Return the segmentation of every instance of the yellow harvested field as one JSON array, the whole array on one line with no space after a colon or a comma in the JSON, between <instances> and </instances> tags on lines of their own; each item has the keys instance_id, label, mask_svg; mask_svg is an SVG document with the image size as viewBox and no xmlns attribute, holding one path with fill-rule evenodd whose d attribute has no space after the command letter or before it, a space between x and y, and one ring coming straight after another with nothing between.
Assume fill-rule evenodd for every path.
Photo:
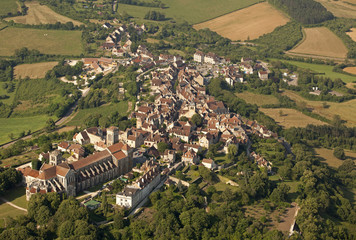
<instances>
[{"instance_id":1,"label":"yellow harvested field","mask_svg":"<svg viewBox=\"0 0 356 240\"><path fill-rule=\"evenodd\" d=\"M356 28L351 28L349 32L347 32L347 35L349 35L353 41L354 40L356 43Z\"/></svg>"},{"instance_id":2,"label":"yellow harvested field","mask_svg":"<svg viewBox=\"0 0 356 240\"><path fill-rule=\"evenodd\" d=\"M55 66L59 63L57 62L43 62L39 63L29 64L24 64L16 66L14 70L14 74L16 78L23 78L28 77L32 79L42 78L46 76L44 75Z\"/></svg>"},{"instance_id":3,"label":"yellow harvested field","mask_svg":"<svg viewBox=\"0 0 356 240\"><path fill-rule=\"evenodd\" d=\"M309 124L318 125L323 125L327 123L325 123L305 115L302 113L294 109L282 108L262 108L258 109L260 110L275 120L278 124L279 125L287 129L293 127L305 127Z\"/></svg>"},{"instance_id":4,"label":"yellow harvested field","mask_svg":"<svg viewBox=\"0 0 356 240\"><path fill-rule=\"evenodd\" d=\"M356 19L356 5L355 7L356 1L354 0L337 0L339 1L331 0L315 0L321 3L327 10L331 12L334 16L342 18L351 18Z\"/></svg>"},{"instance_id":5,"label":"yellow harvested field","mask_svg":"<svg viewBox=\"0 0 356 240\"><path fill-rule=\"evenodd\" d=\"M267 95L257 94L245 91L246 92L240 93L236 93L236 96L244 100L248 103L253 104L257 104L255 105L260 106L268 104L278 104L279 102L277 98L271 95Z\"/></svg>"},{"instance_id":6,"label":"yellow harvested field","mask_svg":"<svg viewBox=\"0 0 356 240\"><path fill-rule=\"evenodd\" d=\"M315 28L304 28L304 38L301 43L288 52L299 54L303 54L311 56L320 56L340 58L346 58L347 53L348 51L346 47L340 38L339 38L333 33L325 27L319 27Z\"/></svg>"},{"instance_id":7,"label":"yellow harvested field","mask_svg":"<svg viewBox=\"0 0 356 240\"><path fill-rule=\"evenodd\" d=\"M234 41L239 40L255 39L265 34L272 32L276 27L284 25L289 21L289 18L284 15L266 2L260 3L222 16L193 26L197 30L201 29L208 28L212 31L216 32L222 36Z\"/></svg>"},{"instance_id":8,"label":"yellow harvested field","mask_svg":"<svg viewBox=\"0 0 356 240\"><path fill-rule=\"evenodd\" d=\"M338 167L343 164L343 160L341 160L337 158L333 155L333 149L320 148L316 148L315 151L319 157L320 157L326 160L326 162L329 166L337 168ZM343 150L345 151L346 159L349 158L351 158L356 164L356 152L352 152L347 150Z\"/></svg>"},{"instance_id":9,"label":"yellow harvested field","mask_svg":"<svg viewBox=\"0 0 356 240\"><path fill-rule=\"evenodd\" d=\"M75 25L80 25L84 23L82 23L59 14L55 12L51 9L45 5L41 5L40 3L34 2L26 2L26 6L28 7L28 11L27 15L23 16L20 16L8 18L5 19L8 21L12 20L17 23L28 24L38 25L41 24L54 24L57 22L65 23L67 22L71 22Z\"/></svg>"},{"instance_id":10,"label":"yellow harvested field","mask_svg":"<svg viewBox=\"0 0 356 240\"><path fill-rule=\"evenodd\" d=\"M302 97L296 93L285 89L283 94L294 100L297 104L301 104L312 110L312 112L316 113L328 119L332 120L334 115L339 115L342 119L346 121L346 125L352 127L356 127L356 99L355 99L340 103L332 102L326 102L330 106L324 109L322 101L310 101Z\"/></svg>"},{"instance_id":11,"label":"yellow harvested field","mask_svg":"<svg viewBox=\"0 0 356 240\"><path fill-rule=\"evenodd\" d=\"M356 67L347 67L342 70L348 73L355 74L356 76Z\"/></svg>"}]
</instances>

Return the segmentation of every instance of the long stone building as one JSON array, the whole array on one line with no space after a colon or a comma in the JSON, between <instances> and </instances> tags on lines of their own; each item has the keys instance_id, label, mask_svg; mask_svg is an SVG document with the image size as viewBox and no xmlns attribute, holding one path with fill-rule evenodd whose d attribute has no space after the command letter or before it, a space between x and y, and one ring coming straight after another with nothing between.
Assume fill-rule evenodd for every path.
<instances>
[{"instance_id":1,"label":"long stone building","mask_svg":"<svg viewBox=\"0 0 356 240\"><path fill-rule=\"evenodd\" d=\"M131 171L133 164L133 150L127 145L120 142L107 148L103 151L95 153L87 157L71 163L66 162L62 157L61 152L57 150L50 153L49 164L43 164L39 170L35 170L28 167L21 170L26 184L26 197L28 201L33 193L45 193L52 192L65 193L69 196L75 196L79 192L94 186L98 184L112 179Z\"/></svg>"},{"instance_id":2,"label":"long stone building","mask_svg":"<svg viewBox=\"0 0 356 240\"><path fill-rule=\"evenodd\" d=\"M161 180L161 176L160 167L157 163L156 165L153 160L146 162L141 168L144 172L143 176L142 176L136 181L131 185L126 186L121 193L116 195L116 204L128 208L133 208L137 206L142 200L149 196L152 191L158 186Z\"/></svg>"}]
</instances>

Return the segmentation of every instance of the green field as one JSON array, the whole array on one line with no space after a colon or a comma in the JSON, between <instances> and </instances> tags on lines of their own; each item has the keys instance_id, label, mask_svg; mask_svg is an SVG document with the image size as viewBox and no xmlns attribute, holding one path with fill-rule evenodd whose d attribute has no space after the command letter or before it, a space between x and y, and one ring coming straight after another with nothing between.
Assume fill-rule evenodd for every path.
<instances>
[{"instance_id":1,"label":"green field","mask_svg":"<svg viewBox=\"0 0 356 240\"><path fill-rule=\"evenodd\" d=\"M66 124L68 126L84 126L84 122L90 115L95 114L100 114L103 116L107 116L116 111L118 111L119 112L121 116L123 116L127 114L128 107L128 103L124 101L115 104L105 105L96 108L80 109L73 119Z\"/></svg>"},{"instance_id":2,"label":"green field","mask_svg":"<svg viewBox=\"0 0 356 240\"><path fill-rule=\"evenodd\" d=\"M4 194L4 198L14 204L18 206L23 208L27 208L26 193L26 191L24 187L20 187L12 190L8 191ZM6 219L6 217L14 217L26 214L26 212L15 208L7 204L0 201L0 227L4 227Z\"/></svg>"},{"instance_id":3,"label":"green field","mask_svg":"<svg viewBox=\"0 0 356 240\"><path fill-rule=\"evenodd\" d=\"M18 9L18 6L15 0L1 0L0 3L0 16L4 16L8 14L9 13L16 13Z\"/></svg>"},{"instance_id":4,"label":"green field","mask_svg":"<svg viewBox=\"0 0 356 240\"><path fill-rule=\"evenodd\" d=\"M334 80L334 79L339 78L345 82L346 83L354 81L356 81L356 76L350 76L345 74L334 72L332 71L333 67L333 66L326 65L320 64L314 64L302 62L286 60L270 59L272 60L284 62L295 65L301 68L309 69L319 73L325 73L325 77L328 77Z\"/></svg>"},{"instance_id":5,"label":"green field","mask_svg":"<svg viewBox=\"0 0 356 240\"><path fill-rule=\"evenodd\" d=\"M174 0L176 1L168 0L160 0L168 7L164 9L136 6L124 4L119 4L118 10L120 14L121 13L126 12L130 15L136 18L144 18L145 14L150 10L158 11L165 14L166 18L169 18L179 22L183 22L186 21L191 24L194 24L206 21L231 12L247 7L256 3L261 2L260 0L193 0Z\"/></svg>"},{"instance_id":6,"label":"green field","mask_svg":"<svg viewBox=\"0 0 356 240\"><path fill-rule=\"evenodd\" d=\"M15 50L24 47L31 49L36 49L43 53L49 54L66 55L72 55L77 56L83 53L83 49L81 41L81 31L52 30L37 29L19 28L8 27L0 31L0 56L10 56L14 54Z\"/></svg>"},{"instance_id":7,"label":"green field","mask_svg":"<svg viewBox=\"0 0 356 240\"><path fill-rule=\"evenodd\" d=\"M10 133L14 134L14 137L18 137L21 132L30 130L33 132L42 128L45 126L46 122L49 117L46 115L39 115L37 116L26 117L16 118L0 118L0 144L6 143L7 142L11 140L9 136Z\"/></svg>"}]
</instances>

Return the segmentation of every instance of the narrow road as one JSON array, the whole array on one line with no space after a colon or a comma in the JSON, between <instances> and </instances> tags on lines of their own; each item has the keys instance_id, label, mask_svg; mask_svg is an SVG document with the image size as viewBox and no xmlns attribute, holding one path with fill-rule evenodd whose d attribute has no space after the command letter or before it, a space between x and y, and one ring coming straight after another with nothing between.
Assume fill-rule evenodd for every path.
<instances>
[{"instance_id":1,"label":"narrow road","mask_svg":"<svg viewBox=\"0 0 356 240\"><path fill-rule=\"evenodd\" d=\"M27 212L27 209L20 207L16 205L1 197L0 196L0 200L7 204L8 204L13 207L20 210Z\"/></svg>"},{"instance_id":2,"label":"narrow road","mask_svg":"<svg viewBox=\"0 0 356 240\"><path fill-rule=\"evenodd\" d=\"M67 112L67 113L54 124L57 126L58 126L66 122L71 116L76 108L78 104L79 99ZM15 143L20 140L27 140L32 138L32 134L31 134L29 135L28 135L10 142L3 145L2 146L0 145L1 148L7 148ZM82 97L80 98L86 97L89 92L90 88L84 88L86 89L82 90ZM40 129L39 131L41 131Z\"/></svg>"}]
</instances>

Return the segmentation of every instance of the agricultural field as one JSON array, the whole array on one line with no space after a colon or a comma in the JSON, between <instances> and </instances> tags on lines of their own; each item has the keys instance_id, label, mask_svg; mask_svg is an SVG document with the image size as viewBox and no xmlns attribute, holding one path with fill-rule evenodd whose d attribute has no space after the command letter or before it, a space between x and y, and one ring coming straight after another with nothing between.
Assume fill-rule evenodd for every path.
<instances>
[{"instance_id":1,"label":"agricultural field","mask_svg":"<svg viewBox=\"0 0 356 240\"><path fill-rule=\"evenodd\" d=\"M356 67L348 67L346 68L345 68L342 70L348 73L355 74L356 76Z\"/></svg>"},{"instance_id":2,"label":"agricultural field","mask_svg":"<svg viewBox=\"0 0 356 240\"><path fill-rule=\"evenodd\" d=\"M103 105L99 107L95 108L81 109L80 108L73 118L65 125L70 126L84 126L84 122L90 115L95 114L100 114L104 116L107 116L116 111L118 111L119 112L121 116L125 116L127 113L128 107L128 103L124 101L123 101L116 104Z\"/></svg>"},{"instance_id":3,"label":"agricultural field","mask_svg":"<svg viewBox=\"0 0 356 240\"><path fill-rule=\"evenodd\" d=\"M52 68L58 64L58 62L43 62L39 63L29 64L25 64L17 65L14 69L14 74L15 78L23 78L28 77L32 79L44 78L47 72L52 69Z\"/></svg>"},{"instance_id":4,"label":"agricultural field","mask_svg":"<svg viewBox=\"0 0 356 240\"><path fill-rule=\"evenodd\" d=\"M346 58L348 51L346 47L340 38L339 38L333 33L325 27L318 27L314 28L304 28L304 39L294 48L288 52L288 53L312 57L323 57L343 59Z\"/></svg>"},{"instance_id":5,"label":"agricultural field","mask_svg":"<svg viewBox=\"0 0 356 240\"><path fill-rule=\"evenodd\" d=\"M234 41L239 40L246 40L255 39L265 34L272 32L276 27L284 25L290 20L282 13L266 2L264 2L239 10L205 22L193 26L197 30L201 29L208 28L212 31L216 32L222 36Z\"/></svg>"},{"instance_id":6,"label":"agricultural field","mask_svg":"<svg viewBox=\"0 0 356 240\"><path fill-rule=\"evenodd\" d=\"M20 8L16 0L1 0L0 3L0 16L4 16L9 14L7 13L11 13L13 14L17 12Z\"/></svg>"},{"instance_id":7,"label":"agricultural field","mask_svg":"<svg viewBox=\"0 0 356 240\"><path fill-rule=\"evenodd\" d=\"M55 12L51 9L45 5L41 5L40 3L36 2L26 2L25 4L28 8L27 14L24 16L18 16L4 19L10 21L12 20L17 23L36 25L43 24L54 24L58 22L62 23L71 22L75 25L79 25L84 24L80 22L61 15Z\"/></svg>"},{"instance_id":8,"label":"agricultural field","mask_svg":"<svg viewBox=\"0 0 356 240\"><path fill-rule=\"evenodd\" d=\"M315 148L316 155L324 159L327 164L332 167L338 168L343 162L344 161L337 158L333 155L333 149L319 148ZM356 152L352 152L347 150L343 150L345 151L346 159L349 158L350 158L356 162Z\"/></svg>"},{"instance_id":9,"label":"agricultural field","mask_svg":"<svg viewBox=\"0 0 356 240\"><path fill-rule=\"evenodd\" d=\"M302 62L286 60L270 59L272 60L276 60L289 63L290 64L296 65L298 67L306 69L309 69L318 73L324 73L326 78L327 77L328 77L334 80L337 78L339 78L346 83L356 81L356 76L352 76L332 71L333 67L333 66L326 65L322 64L315 64Z\"/></svg>"},{"instance_id":10,"label":"agricultural field","mask_svg":"<svg viewBox=\"0 0 356 240\"><path fill-rule=\"evenodd\" d=\"M236 93L236 96L244 100L248 103L253 104L257 104L255 105L260 106L268 104L278 104L279 102L277 98L271 95L267 95L257 94L250 92L246 91L242 93Z\"/></svg>"},{"instance_id":11,"label":"agricultural field","mask_svg":"<svg viewBox=\"0 0 356 240\"><path fill-rule=\"evenodd\" d=\"M323 122L310 117L294 109L282 108L272 108L274 109L266 108L260 108L259 110L263 112L267 115L274 119L277 123L279 125L286 129L293 127L306 127L308 124L321 125L327 124Z\"/></svg>"},{"instance_id":12,"label":"agricultural field","mask_svg":"<svg viewBox=\"0 0 356 240\"><path fill-rule=\"evenodd\" d=\"M318 114L331 120L334 115L339 115L342 119L346 121L346 125L352 127L356 127L356 99L340 103L332 102L327 102L328 107L326 108L323 107L323 101L311 101L304 98L299 95L293 91L285 90L283 94L287 96L293 100L298 104L304 104L307 108L312 109L312 112Z\"/></svg>"},{"instance_id":13,"label":"agricultural field","mask_svg":"<svg viewBox=\"0 0 356 240\"><path fill-rule=\"evenodd\" d=\"M316 0L316 1L321 3L327 10L331 12L334 16L342 18L352 18L356 19L356 1L352 0L341 0L337 1L331 0Z\"/></svg>"},{"instance_id":14,"label":"agricultural field","mask_svg":"<svg viewBox=\"0 0 356 240\"><path fill-rule=\"evenodd\" d=\"M173 1L169 0L162 0L160 1L168 7L164 9L129 5L125 4L119 4L118 11L120 13L126 12L127 13L135 18L143 19L145 15L148 11L153 10L158 11L164 14L168 18L174 20L178 22L182 22L186 21L191 24L195 24L209 20L240 9L245 8L261 1L262 0L193 0L195 1L187 0L177 0Z\"/></svg>"},{"instance_id":15,"label":"agricultural field","mask_svg":"<svg viewBox=\"0 0 356 240\"><path fill-rule=\"evenodd\" d=\"M345 33L348 35L352 38L352 41L353 39L356 43L356 28L351 28L349 32Z\"/></svg>"},{"instance_id":16,"label":"agricultural field","mask_svg":"<svg viewBox=\"0 0 356 240\"><path fill-rule=\"evenodd\" d=\"M81 41L81 31L52 30L20 28L9 27L0 31L0 56L10 56L14 54L15 50L24 47L31 49L36 49L43 53L49 54L66 55L79 55L83 53L83 49Z\"/></svg>"},{"instance_id":17,"label":"agricultural field","mask_svg":"<svg viewBox=\"0 0 356 240\"><path fill-rule=\"evenodd\" d=\"M0 144L3 144L10 141L11 139L9 135L13 133L14 137L18 137L21 132L31 130L32 132L44 128L49 117L46 115L39 115L37 116L26 117L12 118L0 118Z\"/></svg>"}]
</instances>

